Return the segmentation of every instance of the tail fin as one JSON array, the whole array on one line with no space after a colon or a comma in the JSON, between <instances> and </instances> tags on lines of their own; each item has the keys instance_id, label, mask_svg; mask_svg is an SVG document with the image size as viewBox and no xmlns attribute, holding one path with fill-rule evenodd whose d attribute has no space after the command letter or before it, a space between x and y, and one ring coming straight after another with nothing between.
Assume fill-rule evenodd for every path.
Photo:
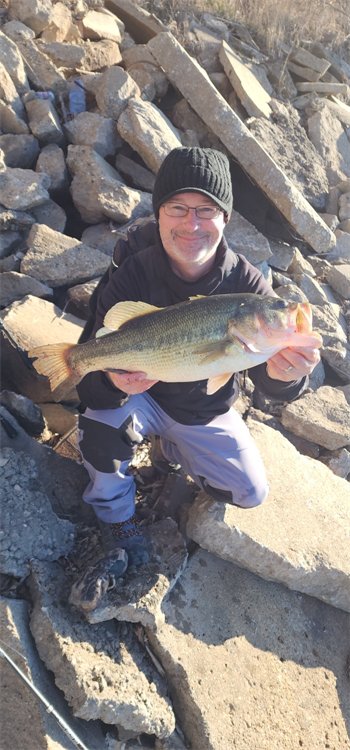
<instances>
[{"instance_id":1,"label":"tail fin","mask_svg":"<svg viewBox=\"0 0 350 750\"><path fill-rule=\"evenodd\" d=\"M55 400L59 401L82 379L70 367L68 356L70 351L75 345L63 343L48 345L35 348L28 352L28 356L37 360L32 364L38 373L48 377L50 382L50 386Z\"/></svg>"}]
</instances>

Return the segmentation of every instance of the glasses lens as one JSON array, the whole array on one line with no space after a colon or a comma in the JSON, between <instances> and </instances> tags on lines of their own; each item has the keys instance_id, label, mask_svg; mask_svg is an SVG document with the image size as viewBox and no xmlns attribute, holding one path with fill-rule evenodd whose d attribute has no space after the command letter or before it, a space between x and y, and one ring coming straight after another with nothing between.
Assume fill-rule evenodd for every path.
<instances>
[{"instance_id":1,"label":"glasses lens","mask_svg":"<svg viewBox=\"0 0 350 750\"><path fill-rule=\"evenodd\" d=\"M194 210L198 218L205 219L214 219L218 217L221 212L220 208L215 206L205 205L194 208L189 207L184 204L172 203L166 203L162 205L167 216L178 217L184 217L188 214L189 210Z\"/></svg>"}]
</instances>

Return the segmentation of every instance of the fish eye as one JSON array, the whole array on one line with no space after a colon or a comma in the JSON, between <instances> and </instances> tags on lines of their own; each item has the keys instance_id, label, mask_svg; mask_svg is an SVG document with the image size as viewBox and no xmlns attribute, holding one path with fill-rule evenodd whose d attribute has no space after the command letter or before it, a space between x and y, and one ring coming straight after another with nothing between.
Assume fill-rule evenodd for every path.
<instances>
[{"instance_id":1,"label":"fish eye","mask_svg":"<svg viewBox=\"0 0 350 750\"><path fill-rule=\"evenodd\" d=\"M277 310L284 309L288 306L286 301L285 300L280 298L276 298L273 303L273 308Z\"/></svg>"}]
</instances>

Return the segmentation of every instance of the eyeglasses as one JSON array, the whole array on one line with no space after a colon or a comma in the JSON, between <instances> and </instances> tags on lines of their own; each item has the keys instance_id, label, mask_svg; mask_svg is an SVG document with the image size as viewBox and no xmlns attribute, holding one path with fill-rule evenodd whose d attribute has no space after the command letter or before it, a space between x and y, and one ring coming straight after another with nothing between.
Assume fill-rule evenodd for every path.
<instances>
[{"instance_id":1,"label":"eyeglasses","mask_svg":"<svg viewBox=\"0 0 350 750\"><path fill-rule=\"evenodd\" d=\"M197 218L204 219L214 219L218 218L220 214L224 211L217 206L211 205L205 205L194 207L190 207L186 205L181 203L170 202L163 204L164 211L167 216L175 217L180 218L187 216L190 210L194 210L196 214Z\"/></svg>"}]
</instances>

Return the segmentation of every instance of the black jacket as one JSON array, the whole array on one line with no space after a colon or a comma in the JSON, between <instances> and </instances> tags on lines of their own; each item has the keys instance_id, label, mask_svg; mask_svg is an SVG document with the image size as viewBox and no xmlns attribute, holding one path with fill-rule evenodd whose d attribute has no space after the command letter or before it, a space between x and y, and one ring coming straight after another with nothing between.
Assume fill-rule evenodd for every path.
<instances>
[{"instance_id":1,"label":"black jacket","mask_svg":"<svg viewBox=\"0 0 350 750\"><path fill-rule=\"evenodd\" d=\"M273 290L261 273L242 256L228 248L225 238L219 243L215 266L204 276L193 282L184 281L172 271L161 242L157 225L153 223L134 228L129 241L129 247L123 240L116 248L117 260L123 264L111 274L107 273L100 283L92 302L92 307L96 306L96 311L87 326L81 340L93 338L97 330L102 327L105 314L115 303L126 300L143 301L161 308L184 301L193 296L242 292L271 295ZM187 383L171 383L157 382L149 391L151 396L171 418L183 424L204 424L228 410L238 396L237 376L232 376L226 385L210 396L206 393L206 380ZM130 397L114 387L103 372L92 372L85 376L77 387L80 399L85 406L95 410L117 408ZM261 364L249 370L250 377L261 392L266 396L280 400L289 401L297 397L305 387L306 378L288 383L272 379L267 375L266 364ZM136 254L124 258L130 251Z\"/></svg>"}]
</instances>

